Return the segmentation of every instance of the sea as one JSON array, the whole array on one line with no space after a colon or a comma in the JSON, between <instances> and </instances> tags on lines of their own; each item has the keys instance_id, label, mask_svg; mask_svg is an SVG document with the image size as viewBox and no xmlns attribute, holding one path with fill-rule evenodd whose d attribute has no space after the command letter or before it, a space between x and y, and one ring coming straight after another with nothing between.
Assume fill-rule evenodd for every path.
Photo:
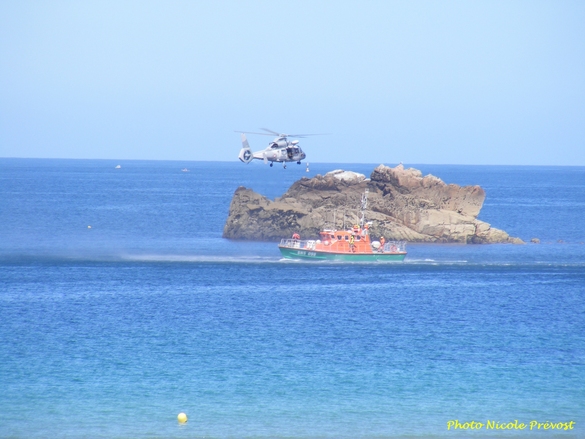
<instances>
[{"instance_id":1,"label":"sea","mask_svg":"<svg viewBox=\"0 0 585 439\"><path fill-rule=\"evenodd\" d=\"M498 244L487 245L409 244L404 263L364 263L300 262L282 260L275 242L232 241L221 238L233 192L242 185L273 199L283 194L294 181L340 168L369 175L378 164L318 163L269 167L261 163L164 161L27 159L1 158L0 163L0 438L287 438L585 438L585 167L466 166L406 164L450 183L482 186L488 195L478 218L525 241L526 245ZM179 424L177 414L185 412L189 421Z\"/></svg>"}]
</instances>

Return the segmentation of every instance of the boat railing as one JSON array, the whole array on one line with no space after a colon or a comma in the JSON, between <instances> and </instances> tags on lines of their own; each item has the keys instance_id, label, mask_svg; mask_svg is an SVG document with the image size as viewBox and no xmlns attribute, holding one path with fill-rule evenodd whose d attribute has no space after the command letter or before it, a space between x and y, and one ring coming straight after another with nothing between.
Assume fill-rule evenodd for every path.
<instances>
[{"instance_id":1,"label":"boat railing","mask_svg":"<svg viewBox=\"0 0 585 439\"><path fill-rule=\"evenodd\" d=\"M399 253L406 252L406 241L389 241L384 244L382 251L385 253Z\"/></svg>"},{"instance_id":2,"label":"boat railing","mask_svg":"<svg viewBox=\"0 0 585 439\"><path fill-rule=\"evenodd\" d=\"M315 249L316 240L308 240L286 239L281 239L280 246L289 248L306 249L311 250Z\"/></svg>"}]
</instances>

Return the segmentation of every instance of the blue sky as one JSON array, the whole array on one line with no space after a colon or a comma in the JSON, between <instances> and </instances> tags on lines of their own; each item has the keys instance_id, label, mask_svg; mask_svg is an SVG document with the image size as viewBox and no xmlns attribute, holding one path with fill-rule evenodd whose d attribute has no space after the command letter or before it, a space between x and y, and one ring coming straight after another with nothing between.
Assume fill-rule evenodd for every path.
<instances>
[{"instance_id":1,"label":"blue sky","mask_svg":"<svg viewBox=\"0 0 585 439\"><path fill-rule=\"evenodd\" d=\"M90 158L236 161L241 141L235 130L257 131L261 126L280 132L331 133L301 140L310 162L547 165L585 165L585 1L297 1L20 1L0 1L0 157ZM270 137L248 136L254 150L265 147Z\"/></svg>"}]
</instances>

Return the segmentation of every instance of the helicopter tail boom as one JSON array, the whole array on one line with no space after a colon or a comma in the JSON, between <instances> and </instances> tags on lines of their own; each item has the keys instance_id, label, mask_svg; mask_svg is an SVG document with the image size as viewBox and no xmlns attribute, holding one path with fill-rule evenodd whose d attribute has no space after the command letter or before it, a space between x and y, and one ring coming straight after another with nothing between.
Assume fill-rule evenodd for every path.
<instances>
[{"instance_id":1,"label":"helicopter tail boom","mask_svg":"<svg viewBox=\"0 0 585 439\"><path fill-rule=\"evenodd\" d=\"M239 154L238 158L243 162L247 164L253 160L254 156L246 138L245 134L241 133L242 144L242 148Z\"/></svg>"}]
</instances>

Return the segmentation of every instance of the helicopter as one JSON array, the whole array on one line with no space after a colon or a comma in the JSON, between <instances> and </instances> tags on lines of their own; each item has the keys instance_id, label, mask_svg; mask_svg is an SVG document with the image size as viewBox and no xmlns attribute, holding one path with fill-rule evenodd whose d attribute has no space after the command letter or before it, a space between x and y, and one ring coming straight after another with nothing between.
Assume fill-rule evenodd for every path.
<instances>
[{"instance_id":1,"label":"helicopter","mask_svg":"<svg viewBox=\"0 0 585 439\"><path fill-rule=\"evenodd\" d=\"M272 168L274 162L282 162L286 170L286 162L296 162L300 165L302 160L306 158L306 155L298 144L299 140L288 141L288 137L295 137L300 138L316 134L283 134L264 128L260 128L267 133L247 132L241 132L242 148L238 156L241 161L245 163L249 163L254 159L263 160L265 164L269 163ZM269 144L266 149L256 152L252 152L245 134L254 134L271 136L273 135L277 136Z\"/></svg>"}]
</instances>

